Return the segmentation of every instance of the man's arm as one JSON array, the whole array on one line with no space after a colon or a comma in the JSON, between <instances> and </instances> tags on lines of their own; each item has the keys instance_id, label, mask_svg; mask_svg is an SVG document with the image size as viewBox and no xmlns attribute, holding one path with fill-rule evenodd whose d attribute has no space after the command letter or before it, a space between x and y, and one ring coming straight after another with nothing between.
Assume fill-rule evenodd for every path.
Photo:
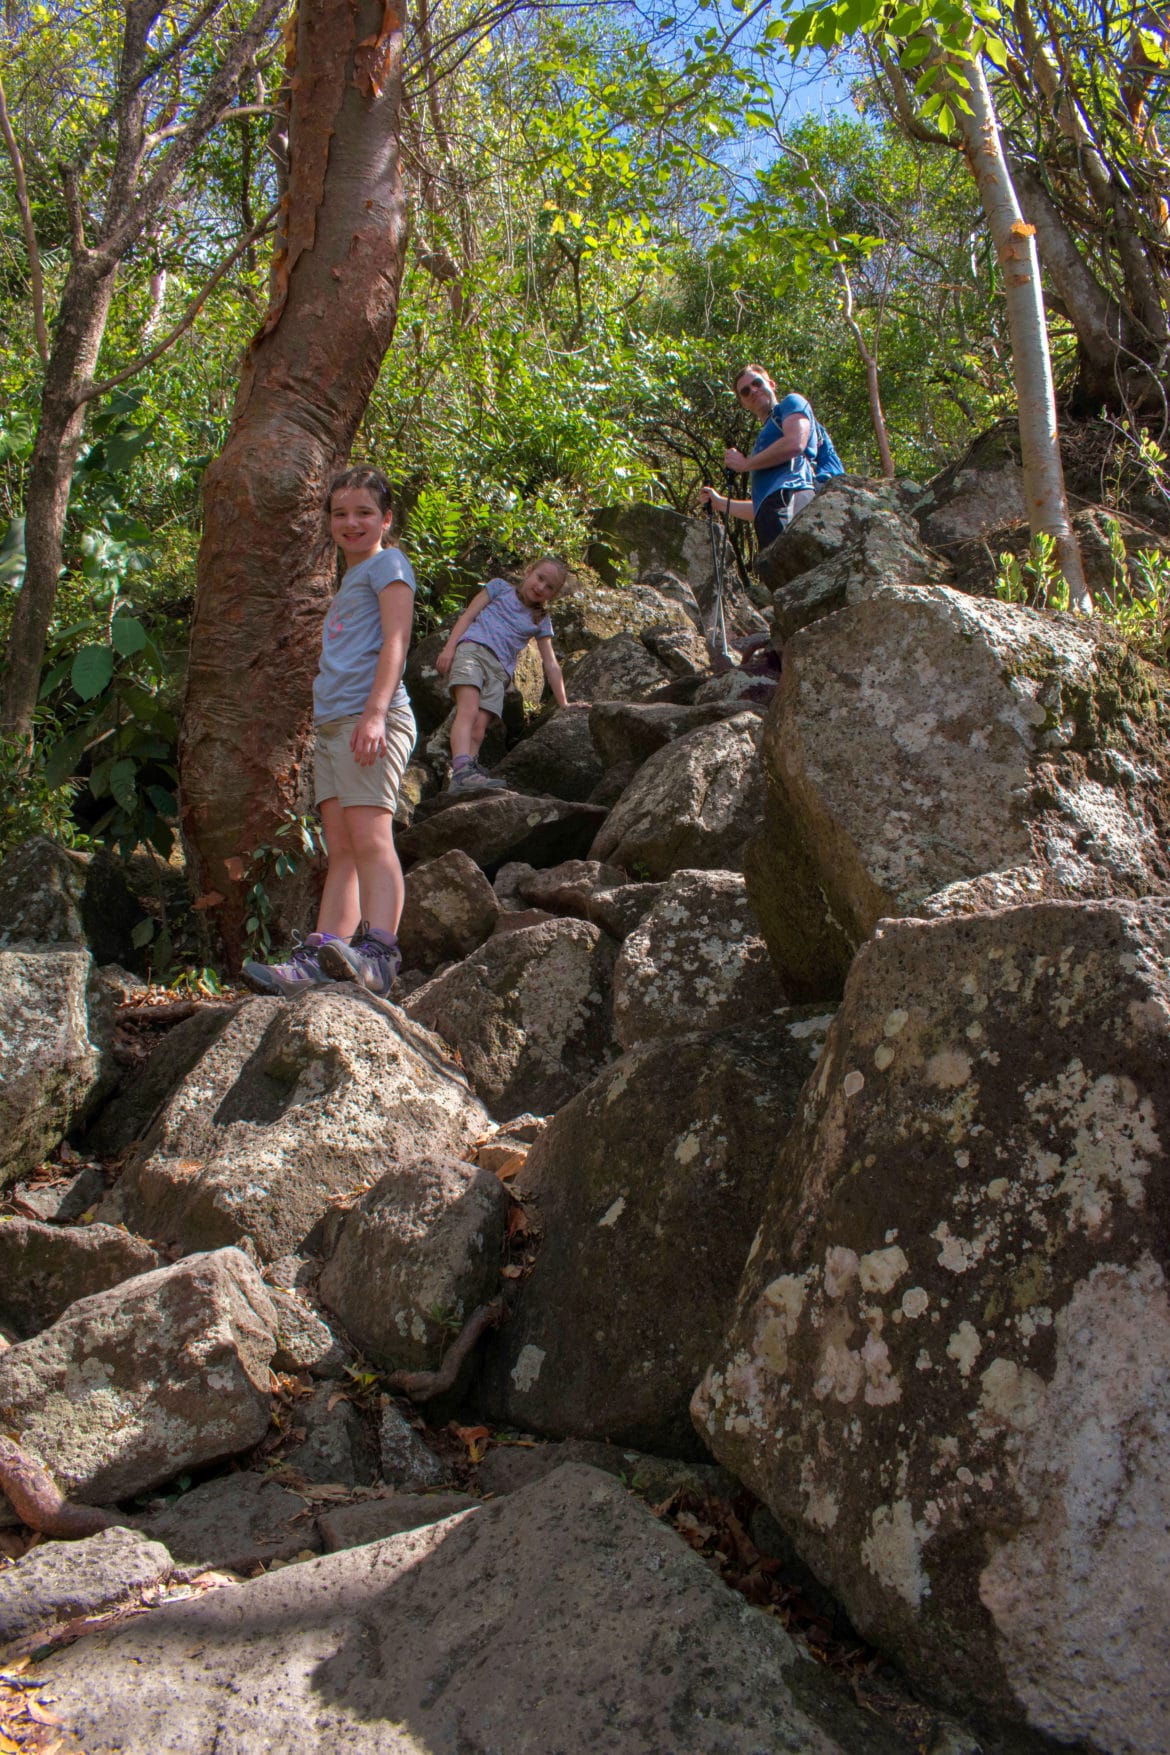
<instances>
[{"instance_id":1,"label":"man's arm","mask_svg":"<svg viewBox=\"0 0 1170 1755\"><path fill-rule=\"evenodd\" d=\"M804 452L811 438L811 423L806 415L793 413L785 417L782 426L782 436L760 451L747 455L735 449L725 451L725 466L737 472L749 472L773 467Z\"/></svg>"},{"instance_id":2,"label":"man's arm","mask_svg":"<svg viewBox=\"0 0 1170 1755\"><path fill-rule=\"evenodd\" d=\"M731 514L738 519L750 522L754 515L753 503L748 499L728 501L727 497L719 495L712 487L704 485L699 490L700 503L709 504L718 512L722 513L730 504Z\"/></svg>"}]
</instances>

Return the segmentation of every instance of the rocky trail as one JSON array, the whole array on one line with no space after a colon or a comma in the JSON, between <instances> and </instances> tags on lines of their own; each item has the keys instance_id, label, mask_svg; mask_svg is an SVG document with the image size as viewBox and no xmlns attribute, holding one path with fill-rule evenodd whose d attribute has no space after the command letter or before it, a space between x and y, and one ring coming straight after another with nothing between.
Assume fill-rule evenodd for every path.
<instances>
[{"instance_id":1,"label":"rocky trail","mask_svg":"<svg viewBox=\"0 0 1170 1755\"><path fill-rule=\"evenodd\" d=\"M77 1755L250 1755L289 1750L415 1755L1091 1752L1156 1755L1170 1746L1170 1302L1170 704L1165 677L1093 619L1046 615L980 595L975 563L1015 486L973 469L927 495L842 477L805 510L727 609L743 664L713 675L702 630L712 586L706 528L649 508L622 533L633 576L557 609L570 696L590 704L533 717L540 676L520 673L510 742L484 751L508 789L447 801L445 701L423 640L407 672L423 735L403 794L404 966L391 1003L344 985L283 999L167 997L126 971L133 905L100 861L30 842L0 867L0 1329L0 1749Z\"/></svg>"}]
</instances>

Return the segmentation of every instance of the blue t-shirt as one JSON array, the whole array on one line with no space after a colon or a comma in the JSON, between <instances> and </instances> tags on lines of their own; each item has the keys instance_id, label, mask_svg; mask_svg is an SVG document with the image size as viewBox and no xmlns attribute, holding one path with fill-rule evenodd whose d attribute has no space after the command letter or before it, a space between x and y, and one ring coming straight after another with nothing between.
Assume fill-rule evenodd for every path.
<instances>
[{"instance_id":1,"label":"blue t-shirt","mask_svg":"<svg viewBox=\"0 0 1170 1755\"><path fill-rule=\"evenodd\" d=\"M471 641L491 650L511 676L522 651L532 638L552 637L554 628L547 613L538 621L534 621L530 609L522 601L515 586L500 578L494 578L484 585L490 600L458 642Z\"/></svg>"},{"instance_id":2,"label":"blue t-shirt","mask_svg":"<svg viewBox=\"0 0 1170 1755\"><path fill-rule=\"evenodd\" d=\"M778 491L813 487L813 459L816 453L816 423L811 406L805 398L791 392L774 406L770 415L760 430L752 456L784 437L783 424L785 419L794 414L804 415L809 423L809 439L803 452L772 467L750 472L752 508L756 512L766 499Z\"/></svg>"},{"instance_id":3,"label":"blue t-shirt","mask_svg":"<svg viewBox=\"0 0 1170 1755\"><path fill-rule=\"evenodd\" d=\"M383 643L379 596L390 583L403 582L414 592L417 585L409 559L399 548L389 547L346 571L330 607L323 628L321 660L314 684L314 717L317 724L360 715L366 704ZM400 679L390 708L410 708L409 697Z\"/></svg>"}]
</instances>

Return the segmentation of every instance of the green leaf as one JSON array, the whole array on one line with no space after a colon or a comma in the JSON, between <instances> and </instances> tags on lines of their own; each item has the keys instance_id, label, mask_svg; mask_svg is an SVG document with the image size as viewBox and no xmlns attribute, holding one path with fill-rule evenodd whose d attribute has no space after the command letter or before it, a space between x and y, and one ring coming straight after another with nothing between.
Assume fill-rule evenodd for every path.
<instances>
[{"instance_id":1,"label":"green leaf","mask_svg":"<svg viewBox=\"0 0 1170 1755\"><path fill-rule=\"evenodd\" d=\"M156 929L156 922L148 916L136 925L131 934L132 944L137 948L142 948L152 940Z\"/></svg>"},{"instance_id":2,"label":"green leaf","mask_svg":"<svg viewBox=\"0 0 1170 1755\"><path fill-rule=\"evenodd\" d=\"M133 760L122 758L111 765L109 776L109 788L117 804L129 814L136 808L138 794L136 785L137 765Z\"/></svg>"},{"instance_id":3,"label":"green leaf","mask_svg":"<svg viewBox=\"0 0 1170 1755\"><path fill-rule=\"evenodd\" d=\"M22 517L11 520L0 544L0 584L19 585L23 579L26 561L25 532L25 521Z\"/></svg>"},{"instance_id":4,"label":"green leaf","mask_svg":"<svg viewBox=\"0 0 1170 1755\"><path fill-rule=\"evenodd\" d=\"M151 785L146 788L148 797L159 815L164 818L175 818L178 814L178 805L175 796L160 785Z\"/></svg>"},{"instance_id":5,"label":"green leaf","mask_svg":"<svg viewBox=\"0 0 1170 1755\"><path fill-rule=\"evenodd\" d=\"M147 642L146 631L142 623L129 614L117 614L113 619L111 626L111 636L114 647L122 656L129 656L142 650Z\"/></svg>"},{"instance_id":6,"label":"green leaf","mask_svg":"<svg viewBox=\"0 0 1170 1755\"><path fill-rule=\"evenodd\" d=\"M103 691L112 679L114 668L114 653L111 647L90 645L78 651L71 668L71 683L76 693L84 700L91 700Z\"/></svg>"},{"instance_id":7,"label":"green leaf","mask_svg":"<svg viewBox=\"0 0 1170 1755\"><path fill-rule=\"evenodd\" d=\"M151 423L149 427L141 428L127 425L110 437L105 443L104 467L108 473L118 473L128 468L154 437L158 423Z\"/></svg>"}]
</instances>

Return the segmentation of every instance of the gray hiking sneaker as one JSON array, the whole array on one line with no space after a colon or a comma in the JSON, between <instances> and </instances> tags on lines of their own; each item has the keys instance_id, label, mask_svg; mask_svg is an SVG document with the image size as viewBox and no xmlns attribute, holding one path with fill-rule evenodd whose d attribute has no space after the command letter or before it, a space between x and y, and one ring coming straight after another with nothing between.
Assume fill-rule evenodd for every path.
<instances>
[{"instance_id":1,"label":"gray hiking sneaker","mask_svg":"<svg viewBox=\"0 0 1170 1755\"><path fill-rule=\"evenodd\" d=\"M506 783L502 778L489 774L477 761L473 761L452 772L447 791L461 796L491 790L506 790Z\"/></svg>"},{"instance_id":2,"label":"gray hiking sneaker","mask_svg":"<svg viewBox=\"0 0 1170 1755\"><path fill-rule=\"evenodd\" d=\"M334 938L322 946L319 953L320 965L327 979L354 981L376 995L387 997L401 966L401 954L397 942L374 933L364 921L350 942Z\"/></svg>"},{"instance_id":3,"label":"gray hiking sneaker","mask_svg":"<svg viewBox=\"0 0 1170 1755\"><path fill-rule=\"evenodd\" d=\"M330 942L320 934L312 933L302 942L295 945L287 963L270 965L251 960L244 963L241 971L244 982L254 992L264 995L293 996L330 981L332 977L324 973L318 961L318 952Z\"/></svg>"}]
</instances>

